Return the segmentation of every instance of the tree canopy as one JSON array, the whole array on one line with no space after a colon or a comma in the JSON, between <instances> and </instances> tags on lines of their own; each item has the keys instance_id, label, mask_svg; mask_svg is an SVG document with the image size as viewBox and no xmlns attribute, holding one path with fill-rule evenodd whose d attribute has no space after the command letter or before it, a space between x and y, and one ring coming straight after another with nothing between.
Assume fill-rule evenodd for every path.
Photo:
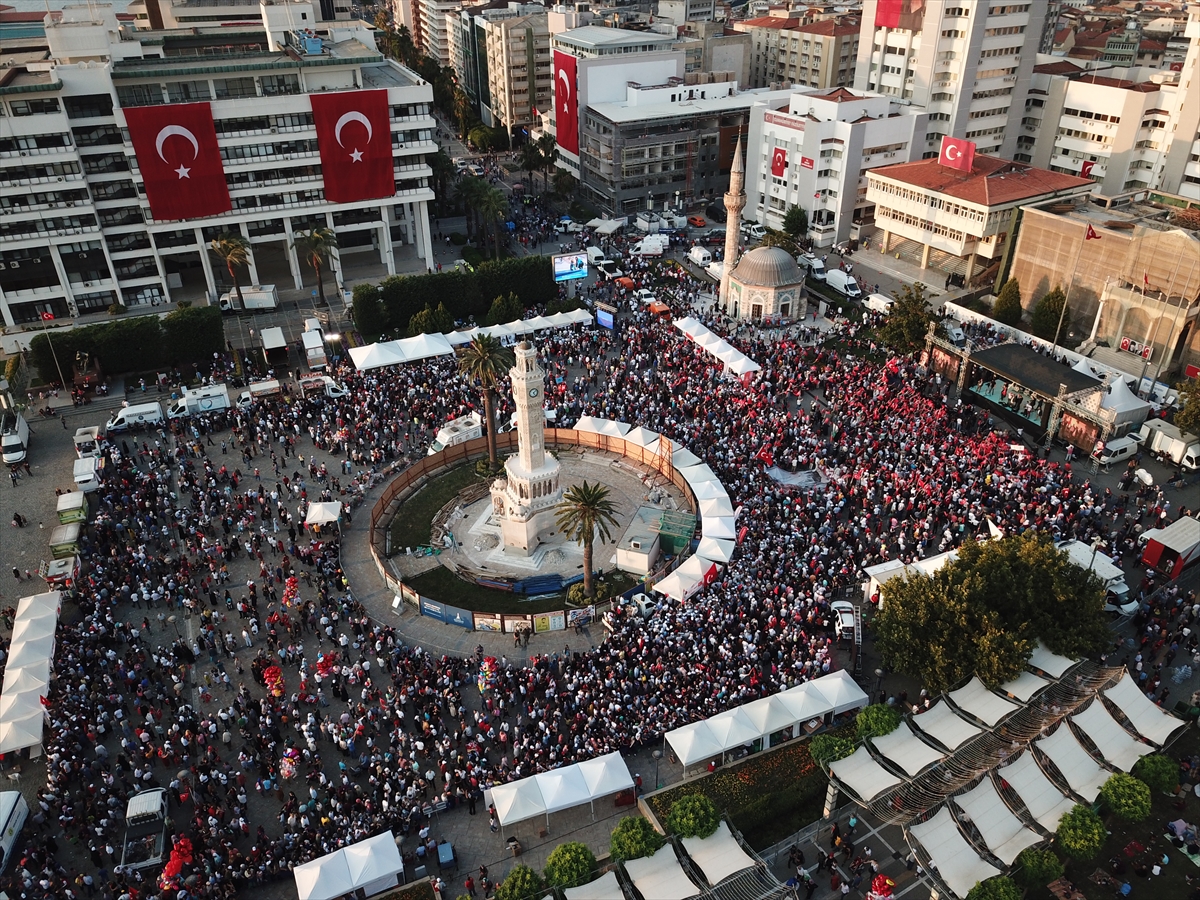
<instances>
[{"instance_id":1,"label":"tree canopy","mask_svg":"<svg viewBox=\"0 0 1200 900\"><path fill-rule=\"evenodd\" d=\"M546 888L544 879L533 869L526 865L517 865L509 873L502 883L497 885L494 897L498 900L538 900L544 893Z\"/></svg>"},{"instance_id":2,"label":"tree canopy","mask_svg":"<svg viewBox=\"0 0 1200 900\"><path fill-rule=\"evenodd\" d=\"M1019 281L1012 277L1002 287L992 311L992 317L1003 324L1015 326L1021 322L1022 310Z\"/></svg>"},{"instance_id":3,"label":"tree canopy","mask_svg":"<svg viewBox=\"0 0 1200 900\"><path fill-rule=\"evenodd\" d=\"M613 858L621 860L630 860L652 855L662 846L666 839L653 828L649 821L640 815L634 815L623 818L612 831L610 838L610 854Z\"/></svg>"},{"instance_id":4,"label":"tree canopy","mask_svg":"<svg viewBox=\"0 0 1200 900\"><path fill-rule=\"evenodd\" d=\"M833 762L850 756L855 750L855 743L848 738L827 733L815 735L811 738L809 749L811 757L820 765L827 766Z\"/></svg>"},{"instance_id":5,"label":"tree canopy","mask_svg":"<svg viewBox=\"0 0 1200 900\"><path fill-rule=\"evenodd\" d=\"M1175 385L1179 391L1181 408L1175 415L1174 424L1184 432L1194 434L1200 433L1200 378L1192 378Z\"/></svg>"},{"instance_id":6,"label":"tree canopy","mask_svg":"<svg viewBox=\"0 0 1200 900\"><path fill-rule=\"evenodd\" d=\"M569 842L559 845L552 851L547 859L543 874L549 886L561 888L572 888L586 883L590 881L597 866L596 858L591 850L586 844L579 842Z\"/></svg>"},{"instance_id":7,"label":"tree canopy","mask_svg":"<svg viewBox=\"0 0 1200 900\"><path fill-rule=\"evenodd\" d=\"M1153 754L1141 758L1133 767L1133 774L1147 785L1152 792L1163 793L1173 793L1180 782L1179 775L1180 771L1179 764L1171 758L1161 754Z\"/></svg>"},{"instance_id":8,"label":"tree canopy","mask_svg":"<svg viewBox=\"0 0 1200 900\"><path fill-rule=\"evenodd\" d=\"M1044 847L1029 847L1020 852L1016 861L1017 867L1013 874L1019 882L1030 888L1042 887L1062 876L1064 868L1054 851Z\"/></svg>"},{"instance_id":9,"label":"tree canopy","mask_svg":"<svg viewBox=\"0 0 1200 900\"><path fill-rule=\"evenodd\" d=\"M932 692L942 691L975 674L993 688L1021 674L1037 640L1052 652L1076 658L1097 653L1108 643L1109 633L1102 614L1104 588L1097 577L1071 562L1067 554L1055 548L1049 537L1031 531L988 543L965 542L956 558L929 575L910 572L906 578L894 578L883 584L880 610L874 621L883 660L889 668L917 677Z\"/></svg>"},{"instance_id":10,"label":"tree canopy","mask_svg":"<svg viewBox=\"0 0 1200 900\"><path fill-rule=\"evenodd\" d=\"M1038 301L1031 316L1030 328L1036 336L1052 341L1057 337L1060 343L1069 330L1072 314L1061 287L1056 287Z\"/></svg>"},{"instance_id":11,"label":"tree canopy","mask_svg":"<svg viewBox=\"0 0 1200 900\"><path fill-rule=\"evenodd\" d=\"M925 346L925 337L930 323L936 321L936 317L926 301L924 285L918 284L904 286L898 293L885 323L880 330L880 336L890 349L897 354L906 355L919 351Z\"/></svg>"},{"instance_id":12,"label":"tree canopy","mask_svg":"<svg viewBox=\"0 0 1200 900\"><path fill-rule=\"evenodd\" d=\"M808 219L807 212L801 207L797 205L790 205L785 214L782 223L782 230L795 240L801 239L806 233L808 229Z\"/></svg>"},{"instance_id":13,"label":"tree canopy","mask_svg":"<svg viewBox=\"0 0 1200 900\"><path fill-rule=\"evenodd\" d=\"M718 813L711 799L701 794L688 794L676 801L668 813L666 824L669 830L680 837L708 837L716 831L720 821Z\"/></svg>"},{"instance_id":14,"label":"tree canopy","mask_svg":"<svg viewBox=\"0 0 1200 900\"><path fill-rule=\"evenodd\" d=\"M1100 817L1088 807L1077 804L1061 819L1056 833L1058 845L1065 854L1077 859L1089 859L1095 856L1106 839L1106 829Z\"/></svg>"},{"instance_id":15,"label":"tree canopy","mask_svg":"<svg viewBox=\"0 0 1200 900\"><path fill-rule=\"evenodd\" d=\"M1119 818L1129 822L1138 822L1149 816L1151 809L1151 789L1142 781L1132 775L1117 771L1109 777L1100 790L1100 797L1106 808Z\"/></svg>"},{"instance_id":16,"label":"tree canopy","mask_svg":"<svg viewBox=\"0 0 1200 900\"><path fill-rule=\"evenodd\" d=\"M1022 892L1009 876L999 875L978 883L967 893L967 900L1020 900Z\"/></svg>"},{"instance_id":17,"label":"tree canopy","mask_svg":"<svg viewBox=\"0 0 1200 900\"><path fill-rule=\"evenodd\" d=\"M872 704L862 709L857 715L856 720L857 734L860 739L883 736L892 732L900 725L901 717L899 711L894 707L883 704Z\"/></svg>"}]
</instances>

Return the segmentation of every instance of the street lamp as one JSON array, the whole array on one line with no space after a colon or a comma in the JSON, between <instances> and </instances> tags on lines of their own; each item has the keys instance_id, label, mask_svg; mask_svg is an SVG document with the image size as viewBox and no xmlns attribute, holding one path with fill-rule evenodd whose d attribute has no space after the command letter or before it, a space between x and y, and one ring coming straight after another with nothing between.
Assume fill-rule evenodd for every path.
<instances>
[{"instance_id":1,"label":"street lamp","mask_svg":"<svg viewBox=\"0 0 1200 900\"><path fill-rule=\"evenodd\" d=\"M659 765L663 755L662 749L657 749L652 752L652 756L655 761L655 790L658 790L660 786L659 777Z\"/></svg>"},{"instance_id":2,"label":"street lamp","mask_svg":"<svg viewBox=\"0 0 1200 900\"><path fill-rule=\"evenodd\" d=\"M170 615L167 620L174 628L176 630L177 636L181 636L177 622L177 615Z\"/></svg>"},{"instance_id":3,"label":"street lamp","mask_svg":"<svg viewBox=\"0 0 1200 900\"><path fill-rule=\"evenodd\" d=\"M874 669L877 680L874 694L879 695L884 674L884 670L881 668Z\"/></svg>"}]
</instances>

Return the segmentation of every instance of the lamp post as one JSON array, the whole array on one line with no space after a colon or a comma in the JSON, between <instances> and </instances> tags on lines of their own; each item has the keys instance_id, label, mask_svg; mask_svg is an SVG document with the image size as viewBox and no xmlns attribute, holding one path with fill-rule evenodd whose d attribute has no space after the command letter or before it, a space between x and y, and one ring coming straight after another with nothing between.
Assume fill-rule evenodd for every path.
<instances>
[{"instance_id":1,"label":"lamp post","mask_svg":"<svg viewBox=\"0 0 1200 900\"><path fill-rule=\"evenodd\" d=\"M181 636L177 622L177 615L172 615L167 618L167 620L174 628L176 630L177 636Z\"/></svg>"},{"instance_id":2,"label":"lamp post","mask_svg":"<svg viewBox=\"0 0 1200 900\"><path fill-rule=\"evenodd\" d=\"M876 668L874 671L877 679L875 689L876 696L878 696L881 689L882 679L884 675L884 670L881 668Z\"/></svg>"},{"instance_id":3,"label":"lamp post","mask_svg":"<svg viewBox=\"0 0 1200 900\"><path fill-rule=\"evenodd\" d=\"M652 756L655 761L655 790L658 790L660 786L659 777L659 767L663 754L662 749L657 749L652 752Z\"/></svg>"},{"instance_id":4,"label":"lamp post","mask_svg":"<svg viewBox=\"0 0 1200 900\"><path fill-rule=\"evenodd\" d=\"M335 350L334 357L335 362L340 360L340 348L341 334L337 332L331 332L325 336L326 340L332 344Z\"/></svg>"}]
</instances>

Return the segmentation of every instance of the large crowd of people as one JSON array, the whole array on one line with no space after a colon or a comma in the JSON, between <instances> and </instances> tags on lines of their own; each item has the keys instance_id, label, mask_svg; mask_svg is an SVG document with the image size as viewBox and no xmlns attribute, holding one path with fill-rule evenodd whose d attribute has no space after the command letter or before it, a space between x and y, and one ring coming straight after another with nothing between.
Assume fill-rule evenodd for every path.
<instances>
[{"instance_id":1,"label":"large crowd of people","mask_svg":"<svg viewBox=\"0 0 1200 900\"><path fill-rule=\"evenodd\" d=\"M483 697L473 688L481 659L438 656L413 647L355 600L339 563L338 539L303 528L308 502L354 501L389 467L421 455L440 424L477 406L478 394L448 359L359 373L344 365L337 374L349 390L344 399L285 397L259 401L249 410L194 419L174 430L112 437L97 511L83 540L87 574L65 602L46 728L46 783L31 817L34 834L0 883L11 897L123 900L231 898L255 884L289 876L292 866L388 828L405 837L406 853L425 854L430 808L475 807L487 786L612 751L631 751L658 739L664 731L827 672L836 665L828 604L861 583L864 565L936 553L989 530L1037 528L1084 540L1124 533L1148 513L1073 477L1069 466L1019 451L992 430L986 415L948 400L939 381L904 359L884 366L866 360L874 349L854 324L839 327L835 350L809 324L771 335L742 330L713 311L704 320L763 366L751 379L731 379L720 362L639 305L623 315L616 328L547 332L536 338L562 425L587 413L657 429L713 466L741 510L746 534L723 577L686 603L662 602L653 616L613 615L609 636L593 649L535 655L528 664L502 661L494 686ZM190 838L194 860L168 883L120 866L125 799L148 785L169 789L175 835ZM680 268L653 280L650 266L639 266L634 276L682 313L703 287ZM771 478L768 466L815 473L817 485L803 490ZM57 858L67 840L86 852L90 865L69 870ZM504 395L500 422L513 406Z\"/></svg>"}]
</instances>

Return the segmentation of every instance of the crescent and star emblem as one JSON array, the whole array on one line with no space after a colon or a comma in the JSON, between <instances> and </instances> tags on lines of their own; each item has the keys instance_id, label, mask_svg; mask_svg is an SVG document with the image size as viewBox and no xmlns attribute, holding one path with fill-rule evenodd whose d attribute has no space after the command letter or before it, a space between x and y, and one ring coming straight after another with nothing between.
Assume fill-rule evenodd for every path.
<instances>
[{"instance_id":1,"label":"crescent and star emblem","mask_svg":"<svg viewBox=\"0 0 1200 900\"><path fill-rule=\"evenodd\" d=\"M370 121L361 111L351 111L343 114L337 121L335 128L335 138L341 147L345 148L341 136L342 129L351 122L359 122L366 128L368 145L373 136L373 130ZM353 162L362 162L363 153L356 146L349 156Z\"/></svg>"},{"instance_id":2,"label":"crescent and star emblem","mask_svg":"<svg viewBox=\"0 0 1200 900\"><path fill-rule=\"evenodd\" d=\"M562 81L564 93L562 100L562 105L563 113L566 114L569 112L570 86L570 81L565 70L560 68L557 74Z\"/></svg>"},{"instance_id":3,"label":"crescent and star emblem","mask_svg":"<svg viewBox=\"0 0 1200 900\"><path fill-rule=\"evenodd\" d=\"M961 151L957 145L948 145L945 150L945 155L948 161L957 161L961 156Z\"/></svg>"},{"instance_id":4,"label":"crescent and star emblem","mask_svg":"<svg viewBox=\"0 0 1200 900\"><path fill-rule=\"evenodd\" d=\"M183 137L189 141L192 147L194 161L198 156L198 142L194 134L187 128L177 125L169 125L160 130L155 141L157 153L164 163L169 164L163 153L163 147L165 142L169 137L177 135ZM190 168L181 164L178 169L174 170L179 179L190 178Z\"/></svg>"}]
</instances>

